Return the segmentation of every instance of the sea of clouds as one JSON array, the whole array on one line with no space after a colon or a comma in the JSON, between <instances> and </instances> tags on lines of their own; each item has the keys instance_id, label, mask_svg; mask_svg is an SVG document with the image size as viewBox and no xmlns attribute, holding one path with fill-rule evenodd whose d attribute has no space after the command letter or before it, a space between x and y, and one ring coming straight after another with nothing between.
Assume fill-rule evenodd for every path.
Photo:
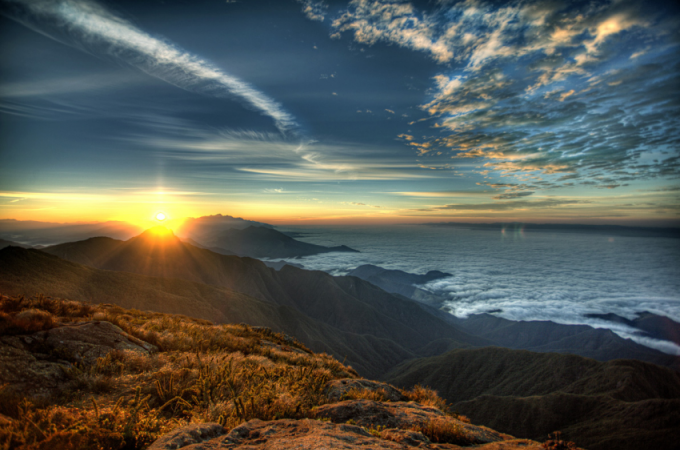
<instances>
[{"instance_id":1,"label":"sea of clouds","mask_svg":"<svg viewBox=\"0 0 680 450\"><path fill-rule=\"evenodd\" d=\"M577 233L534 232L517 230L483 230L418 226L396 226L387 228L367 227L287 227L280 230L302 232L301 240L322 245L348 245L362 253L330 253L295 259L307 269L323 270L335 275L342 275L362 264L374 264L385 268L402 270L413 273L425 273L430 270L440 270L453 275L421 286L447 299L444 306L453 314L460 317L492 311L498 316L512 320L549 320L564 324L582 324L609 329L621 336L667 353L680 355L680 347L674 343L642 336L639 331L628 326L585 316L589 314L613 313L631 319L645 310L680 322L680 239L645 237L627 237Z\"/></svg>"}]
</instances>

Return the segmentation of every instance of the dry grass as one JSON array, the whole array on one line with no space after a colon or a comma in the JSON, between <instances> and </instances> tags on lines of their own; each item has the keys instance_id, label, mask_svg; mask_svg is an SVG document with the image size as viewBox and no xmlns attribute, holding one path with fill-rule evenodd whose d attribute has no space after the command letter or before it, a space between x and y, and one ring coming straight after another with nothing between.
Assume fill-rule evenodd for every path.
<instances>
[{"instance_id":1,"label":"dry grass","mask_svg":"<svg viewBox=\"0 0 680 450\"><path fill-rule=\"evenodd\" d=\"M461 425L452 421L442 417L428 421L424 424L415 426L410 429L420 432L429 438L433 443L447 443L464 446L468 446L476 443L469 436Z\"/></svg>"},{"instance_id":2,"label":"dry grass","mask_svg":"<svg viewBox=\"0 0 680 450\"><path fill-rule=\"evenodd\" d=\"M358 388L352 388L342 394L342 400L370 400L375 401L386 402L391 401L387 393L383 388L375 390Z\"/></svg>"},{"instance_id":3,"label":"dry grass","mask_svg":"<svg viewBox=\"0 0 680 450\"><path fill-rule=\"evenodd\" d=\"M413 401L422 405L434 407L459 420L466 423L470 423L470 418L452 411L450 407L444 399L440 397L436 391L428 387L425 387L418 384L409 391L402 391L409 401Z\"/></svg>"},{"instance_id":4,"label":"dry grass","mask_svg":"<svg viewBox=\"0 0 680 450\"><path fill-rule=\"evenodd\" d=\"M57 397L33 401L0 390L0 413L8 417L11 422L0 427L0 449L75 449L79 448L128 449L143 449L165 432L181 424L208 421L219 422L228 429L253 418L265 420L306 417L312 407L325 403L325 383L331 379L356 377L357 373L326 354L300 353L282 349L298 349L309 352L303 345L284 335L246 325L217 325L189 317L129 310L112 305L93 305L39 296L31 299L0 296L0 334L24 334L51 328L62 323L97 320L112 322L130 334L158 346L159 352L150 356L128 351L113 351L90 366L74 365L68 372L67 388ZM261 344L264 339L280 346L282 350Z\"/></svg>"}]
</instances>

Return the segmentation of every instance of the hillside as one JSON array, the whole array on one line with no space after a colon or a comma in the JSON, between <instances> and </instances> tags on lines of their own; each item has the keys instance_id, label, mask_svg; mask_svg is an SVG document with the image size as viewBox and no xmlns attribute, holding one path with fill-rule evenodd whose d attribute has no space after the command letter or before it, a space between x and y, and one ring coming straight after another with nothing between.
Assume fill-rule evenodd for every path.
<instances>
[{"instance_id":1,"label":"hillside","mask_svg":"<svg viewBox=\"0 0 680 450\"><path fill-rule=\"evenodd\" d=\"M134 273L148 276L186 280L240 293L258 300L289 307L313 321L316 327L321 326L344 332L342 342L329 343L337 333L311 331L312 326L305 326L302 333L297 323L266 323L284 331L296 330L302 340L315 349L348 359L366 375L378 377L395 364L413 357L432 356L455 348L494 345L538 351L554 351L577 354L602 360L621 358L635 358L669 366L675 365L675 358L618 336L607 330L583 326L561 325L550 322L513 322L485 314L462 320L424 304L412 301L398 294L390 294L368 282L352 277L333 277L324 272L303 270L287 265L276 271L257 260L219 254L181 241L168 230L159 227L126 241L119 241L102 237L48 247L44 251L74 262L105 270ZM381 344L375 352L367 351L365 339L377 339ZM53 288L42 283L43 291L55 296ZM373 355L370 359L359 360L357 353ZM38 291L11 291L30 295ZM424 276L406 274L417 280ZM37 280L41 275L35 272L32 279ZM429 276L439 277L445 274L435 273ZM370 372L363 372L370 365Z\"/></svg>"},{"instance_id":2,"label":"hillside","mask_svg":"<svg viewBox=\"0 0 680 450\"><path fill-rule=\"evenodd\" d=\"M87 301L94 299L127 307L190 315L223 323L247 323L264 326L296 336L312 349L332 354L354 366L363 375L376 377L402 361L418 356L435 354L424 348L434 339L442 340L447 347L482 345L489 343L459 331L421 309L414 302L395 298L373 286L355 278L334 278L322 272L309 272L287 266L278 273L257 260L219 255L177 241L177 247L161 252L166 257L171 253L181 255L184 250L193 252L196 274L204 269L209 281L225 281L249 293L244 293L221 286L182 279L141 275L129 272L96 269L64 260L37 250L27 250L9 247L0 251L0 289L10 295L33 295L40 291L52 296ZM68 255L91 262L100 260L97 256L99 250L117 242L106 238L97 238L60 247ZM182 267L176 263L166 271L160 259L156 267L153 252L144 256L132 251L133 257L147 262L150 273L168 273ZM280 302L275 302L272 293L279 296ZM174 274L183 275L178 269ZM224 274L216 270L222 267Z\"/></svg>"},{"instance_id":3,"label":"hillside","mask_svg":"<svg viewBox=\"0 0 680 450\"><path fill-rule=\"evenodd\" d=\"M28 246L22 245L18 243L15 242L2 239L0 239L0 249L2 249L6 247L12 246L24 248L28 248Z\"/></svg>"},{"instance_id":4,"label":"hillside","mask_svg":"<svg viewBox=\"0 0 680 450\"><path fill-rule=\"evenodd\" d=\"M383 378L398 387L407 387L422 383L436 390L460 413L503 432L539 440L558 428L569 439L590 450L609 449L674 449L680 432L680 374L667 368L632 360L617 360L604 363L574 355L491 348L454 350L439 356L411 360L393 369Z\"/></svg>"},{"instance_id":5,"label":"hillside","mask_svg":"<svg viewBox=\"0 0 680 450\"><path fill-rule=\"evenodd\" d=\"M188 317L128 310L112 305L93 305L39 296L31 299L0 296L0 441L4 448L64 450L78 448L96 448L110 450L175 449L205 442L200 448L232 448L248 444L250 448L340 448L355 447L405 450L412 448L448 449L472 445L479 449L540 450L539 443L509 436L471 423L467 418L451 413L435 392L420 387L406 392L385 384L357 378L357 373L327 355L312 353L292 337L245 325L217 325Z\"/></svg>"},{"instance_id":6,"label":"hillside","mask_svg":"<svg viewBox=\"0 0 680 450\"><path fill-rule=\"evenodd\" d=\"M354 276L367 281L381 288L387 292L398 294L429 305L439 308L444 303L444 299L426 290L416 287L416 285L424 284L434 280L451 276L451 274L445 273L438 271L431 271L423 275L409 273L399 270L390 270L377 266L369 264L365 264L354 269L347 274L349 276Z\"/></svg>"},{"instance_id":7,"label":"hillside","mask_svg":"<svg viewBox=\"0 0 680 450\"><path fill-rule=\"evenodd\" d=\"M449 320L471 334L488 339L503 347L543 352L571 353L603 361L618 359L636 359L673 368L680 371L680 360L676 357L623 338L608 329L596 328L586 325L566 325L548 321L512 321L489 314L477 314L464 319L451 318ZM636 322L630 321L629 325L635 328L648 329L647 334L658 339L668 339L680 335L680 325L667 318L645 314L643 320Z\"/></svg>"}]
</instances>

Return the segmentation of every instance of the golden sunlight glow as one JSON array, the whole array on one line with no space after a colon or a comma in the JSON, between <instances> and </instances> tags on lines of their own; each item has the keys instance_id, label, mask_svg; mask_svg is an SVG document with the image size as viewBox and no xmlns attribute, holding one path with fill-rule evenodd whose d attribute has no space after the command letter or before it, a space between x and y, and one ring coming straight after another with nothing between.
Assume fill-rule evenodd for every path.
<instances>
[{"instance_id":1,"label":"golden sunlight glow","mask_svg":"<svg viewBox=\"0 0 680 450\"><path fill-rule=\"evenodd\" d=\"M162 212L160 212L156 214L155 218L159 221L164 221L166 219L166 215Z\"/></svg>"},{"instance_id":2,"label":"golden sunlight glow","mask_svg":"<svg viewBox=\"0 0 680 450\"><path fill-rule=\"evenodd\" d=\"M163 226L160 225L149 229L148 231L152 232L154 236L160 237L164 237L168 236L173 235L173 232L169 229Z\"/></svg>"}]
</instances>

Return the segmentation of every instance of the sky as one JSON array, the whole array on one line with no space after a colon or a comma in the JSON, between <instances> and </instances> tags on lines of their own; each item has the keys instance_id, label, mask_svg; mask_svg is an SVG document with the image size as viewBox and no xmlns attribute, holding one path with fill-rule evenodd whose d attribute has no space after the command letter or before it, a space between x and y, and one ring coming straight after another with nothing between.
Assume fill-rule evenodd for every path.
<instances>
[{"instance_id":1,"label":"sky","mask_svg":"<svg viewBox=\"0 0 680 450\"><path fill-rule=\"evenodd\" d=\"M122 220L144 225L161 210L171 219L222 213L275 224L368 224L446 222L526 222L680 226L680 8L673 2L611 1L450 1L178 0L116 1L72 0L0 0L0 219L43 220L60 222Z\"/></svg>"}]
</instances>

